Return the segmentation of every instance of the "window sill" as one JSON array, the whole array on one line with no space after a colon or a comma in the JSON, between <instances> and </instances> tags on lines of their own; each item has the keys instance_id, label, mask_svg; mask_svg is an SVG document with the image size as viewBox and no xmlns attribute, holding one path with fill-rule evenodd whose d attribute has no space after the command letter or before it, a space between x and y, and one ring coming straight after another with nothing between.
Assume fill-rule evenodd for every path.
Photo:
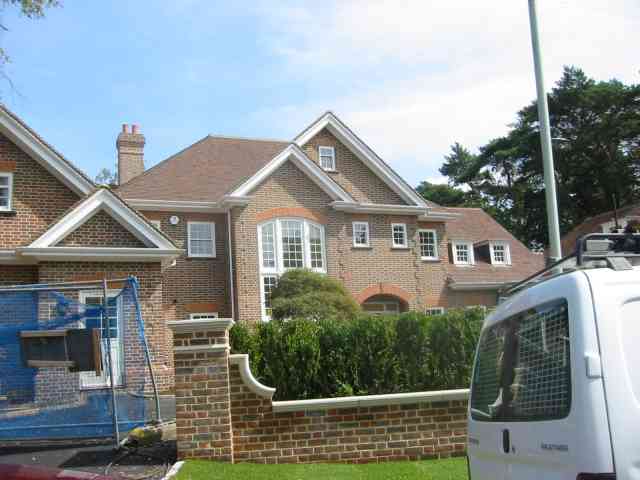
<instances>
[{"instance_id":1,"label":"window sill","mask_svg":"<svg viewBox=\"0 0 640 480\"><path fill-rule=\"evenodd\" d=\"M492 264L494 263L490 264L494 267L503 268L508 268L512 266L511 264Z\"/></svg>"},{"instance_id":2,"label":"window sill","mask_svg":"<svg viewBox=\"0 0 640 480\"><path fill-rule=\"evenodd\" d=\"M437 257L421 257L421 261L431 263L440 262L440 259Z\"/></svg>"},{"instance_id":3,"label":"window sill","mask_svg":"<svg viewBox=\"0 0 640 480\"><path fill-rule=\"evenodd\" d=\"M467 268L473 267L476 264L458 264L454 263L454 266L458 267Z\"/></svg>"},{"instance_id":4,"label":"window sill","mask_svg":"<svg viewBox=\"0 0 640 480\"><path fill-rule=\"evenodd\" d=\"M372 250L373 247L370 245L353 245L352 248L354 250Z\"/></svg>"},{"instance_id":5,"label":"window sill","mask_svg":"<svg viewBox=\"0 0 640 480\"><path fill-rule=\"evenodd\" d=\"M187 255L186 259L213 259L218 258L214 255L209 256L201 255L192 256L194 255Z\"/></svg>"},{"instance_id":6,"label":"window sill","mask_svg":"<svg viewBox=\"0 0 640 480\"><path fill-rule=\"evenodd\" d=\"M329 173L337 173L339 172L335 169L323 169L324 172Z\"/></svg>"},{"instance_id":7,"label":"window sill","mask_svg":"<svg viewBox=\"0 0 640 480\"><path fill-rule=\"evenodd\" d=\"M408 250L411 248L408 246L392 246L391 249L394 250Z\"/></svg>"},{"instance_id":8,"label":"window sill","mask_svg":"<svg viewBox=\"0 0 640 480\"><path fill-rule=\"evenodd\" d=\"M14 216L18 213L17 212L16 210L0 210L0 216L5 216L9 217L10 216Z\"/></svg>"}]
</instances>

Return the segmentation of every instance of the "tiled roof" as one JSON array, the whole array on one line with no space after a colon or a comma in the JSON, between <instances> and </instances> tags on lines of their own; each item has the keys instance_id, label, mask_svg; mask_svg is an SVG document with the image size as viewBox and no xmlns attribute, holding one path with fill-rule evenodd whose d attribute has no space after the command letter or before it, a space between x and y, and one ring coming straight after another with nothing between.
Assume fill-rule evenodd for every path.
<instances>
[{"instance_id":1,"label":"tiled roof","mask_svg":"<svg viewBox=\"0 0 640 480\"><path fill-rule=\"evenodd\" d=\"M488 214L479 208L443 208L443 210L458 213L459 217L446 223L447 236L449 241L462 240L477 244L488 241L497 240L508 242L510 251L511 261L511 266L495 266L479 256L476 251L474 266L458 266L450 262L447 267L450 281L456 283L507 283L519 281L545 267L544 255L531 252L524 244L517 239Z\"/></svg>"},{"instance_id":2,"label":"tiled roof","mask_svg":"<svg viewBox=\"0 0 640 480\"><path fill-rule=\"evenodd\" d=\"M615 212L611 210L586 219L579 225L570 231L562 237L561 242L562 252L563 256L571 254L575 249L576 242L578 238L589 233L601 233L601 224L614 220ZM640 216L640 204L632 204L617 210L617 215L619 219L626 216Z\"/></svg>"},{"instance_id":3,"label":"tiled roof","mask_svg":"<svg viewBox=\"0 0 640 480\"><path fill-rule=\"evenodd\" d=\"M126 199L162 200L173 201L203 201L214 202L219 200L242 182L254 174L287 146L289 142L213 136L209 135L178 153L159 163L117 189L117 194Z\"/></svg>"}]
</instances>

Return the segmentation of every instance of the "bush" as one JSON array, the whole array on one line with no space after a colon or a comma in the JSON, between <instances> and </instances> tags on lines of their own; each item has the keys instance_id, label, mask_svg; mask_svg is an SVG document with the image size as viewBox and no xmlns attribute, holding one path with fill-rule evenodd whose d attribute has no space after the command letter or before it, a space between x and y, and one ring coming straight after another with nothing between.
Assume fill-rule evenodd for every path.
<instances>
[{"instance_id":1,"label":"bush","mask_svg":"<svg viewBox=\"0 0 640 480\"><path fill-rule=\"evenodd\" d=\"M277 286L271 293L272 319L305 319L318 320L328 318L336 318L347 319L355 317L360 311L360 307L345 289L341 282L328 276L304 269L296 269L285 272L279 279Z\"/></svg>"},{"instance_id":2,"label":"bush","mask_svg":"<svg viewBox=\"0 0 640 480\"><path fill-rule=\"evenodd\" d=\"M352 321L336 318L329 318L317 321L307 319L275 320L250 327L242 323L235 325L230 332L233 353L249 353L253 372L260 381L276 388L276 400L287 400L373 394L465 388L469 385L474 352L483 318L482 309L466 310L451 310L442 315L430 316L413 312L391 317L357 315Z\"/></svg>"}]
</instances>

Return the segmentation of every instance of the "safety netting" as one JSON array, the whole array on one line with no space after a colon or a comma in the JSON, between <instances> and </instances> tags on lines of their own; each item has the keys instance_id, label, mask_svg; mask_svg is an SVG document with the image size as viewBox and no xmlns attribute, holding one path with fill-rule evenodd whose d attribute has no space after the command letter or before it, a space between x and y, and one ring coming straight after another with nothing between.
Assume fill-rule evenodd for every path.
<instances>
[{"instance_id":1,"label":"safety netting","mask_svg":"<svg viewBox=\"0 0 640 480\"><path fill-rule=\"evenodd\" d=\"M20 286L0 289L0 443L10 441L70 439L113 437L159 417L150 359L139 301L137 279L132 277L116 282L110 281L105 285L88 283Z\"/></svg>"}]
</instances>

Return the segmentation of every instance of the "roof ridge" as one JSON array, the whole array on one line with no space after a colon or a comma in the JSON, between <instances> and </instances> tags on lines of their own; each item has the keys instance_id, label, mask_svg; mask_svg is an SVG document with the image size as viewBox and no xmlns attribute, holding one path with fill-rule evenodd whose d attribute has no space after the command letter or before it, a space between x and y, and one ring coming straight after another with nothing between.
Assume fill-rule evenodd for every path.
<instances>
[{"instance_id":1,"label":"roof ridge","mask_svg":"<svg viewBox=\"0 0 640 480\"><path fill-rule=\"evenodd\" d=\"M212 133L207 135L207 137L219 139L239 140L246 141L271 142L269 143L281 143L286 144L292 142L285 140L272 138L254 137L237 136L220 134L214 134Z\"/></svg>"}]
</instances>

